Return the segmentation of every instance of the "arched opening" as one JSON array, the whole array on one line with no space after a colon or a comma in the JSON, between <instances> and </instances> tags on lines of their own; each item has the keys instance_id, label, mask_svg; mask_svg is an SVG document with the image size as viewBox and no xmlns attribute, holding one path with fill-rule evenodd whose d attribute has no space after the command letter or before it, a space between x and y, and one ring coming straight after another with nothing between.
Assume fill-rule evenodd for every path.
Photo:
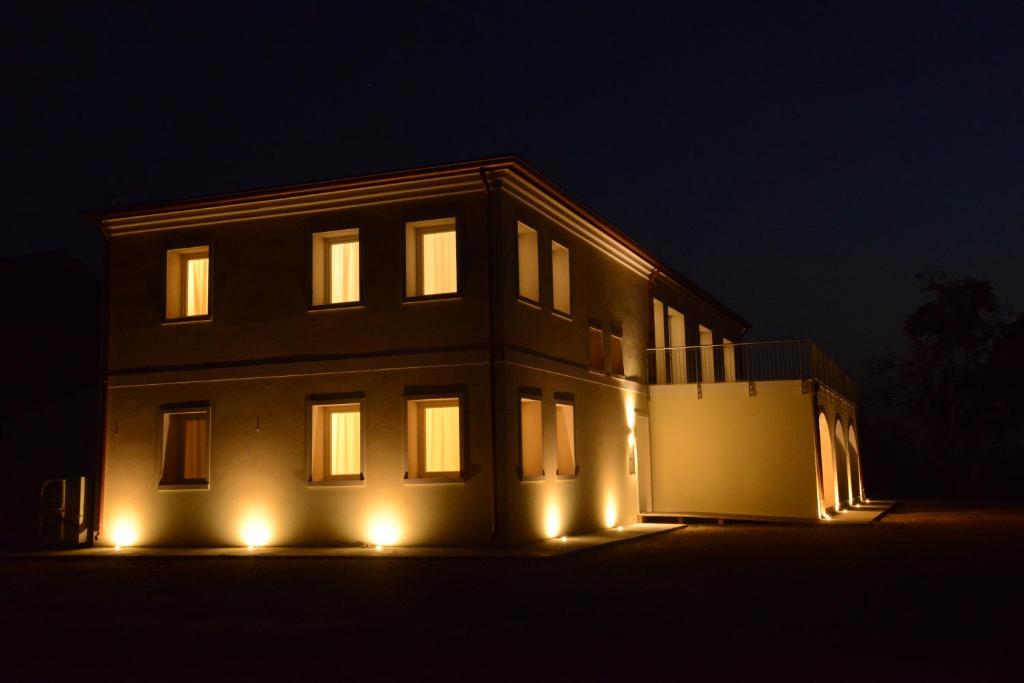
<instances>
[{"instance_id":1,"label":"arched opening","mask_svg":"<svg viewBox=\"0 0 1024 683\"><path fill-rule=\"evenodd\" d=\"M848 431L848 454L853 474L853 490L856 494L857 499L862 501L864 498L864 492L861 465L859 454L859 447L854 427L851 422Z\"/></svg>"},{"instance_id":2,"label":"arched opening","mask_svg":"<svg viewBox=\"0 0 1024 683\"><path fill-rule=\"evenodd\" d=\"M849 460L846 445L846 432L840 419L837 418L835 425L835 457L837 473L837 480L838 500L840 504L849 503L852 498L851 494L852 490L850 476Z\"/></svg>"},{"instance_id":3,"label":"arched opening","mask_svg":"<svg viewBox=\"0 0 1024 683\"><path fill-rule=\"evenodd\" d=\"M837 507L835 462L832 445L833 440L826 415L821 413L818 420L821 469L822 478L821 485L821 507L825 510Z\"/></svg>"}]
</instances>

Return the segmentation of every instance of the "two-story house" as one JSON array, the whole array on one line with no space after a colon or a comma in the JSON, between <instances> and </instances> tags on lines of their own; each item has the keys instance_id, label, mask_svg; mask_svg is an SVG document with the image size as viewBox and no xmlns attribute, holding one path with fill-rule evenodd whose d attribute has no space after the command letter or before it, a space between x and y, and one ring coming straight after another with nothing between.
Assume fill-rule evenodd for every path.
<instances>
[{"instance_id":1,"label":"two-story house","mask_svg":"<svg viewBox=\"0 0 1024 683\"><path fill-rule=\"evenodd\" d=\"M107 248L107 376L104 447L99 470L97 539L107 545L438 545L519 543L636 522L642 514L699 513L778 518L817 518L862 498L858 458L838 455L833 423L851 443L856 413L850 395L809 364L832 365L807 348L807 367L766 365L755 346L741 343L749 323L516 158L498 158L252 192L115 209L98 215ZM779 476L749 480L750 458L762 469L779 460ZM780 349L796 365L803 363L803 344ZM752 433L757 420L793 427ZM774 382L788 404L766 404Z\"/></svg>"}]
</instances>

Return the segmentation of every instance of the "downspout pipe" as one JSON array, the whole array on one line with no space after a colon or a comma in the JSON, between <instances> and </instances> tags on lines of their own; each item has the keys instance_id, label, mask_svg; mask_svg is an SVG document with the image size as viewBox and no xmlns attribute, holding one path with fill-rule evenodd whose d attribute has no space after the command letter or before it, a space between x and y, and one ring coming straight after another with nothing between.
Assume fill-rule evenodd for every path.
<instances>
[{"instance_id":1,"label":"downspout pipe","mask_svg":"<svg viewBox=\"0 0 1024 683\"><path fill-rule=\"evenodd\" d=\"M493 213L493 192L485 167L481 166L479 170L481 179L486 195L488 271L488 310L489 357L490 413L491 455L491 540L497 542L499 535L498 521L499 515L499 470L498 453L500 442L498 430L498 389L497 348L498 341L495 326L495 285L497 262L495 255L495 238L497 226Z\"/></svg>"}]
</instances>

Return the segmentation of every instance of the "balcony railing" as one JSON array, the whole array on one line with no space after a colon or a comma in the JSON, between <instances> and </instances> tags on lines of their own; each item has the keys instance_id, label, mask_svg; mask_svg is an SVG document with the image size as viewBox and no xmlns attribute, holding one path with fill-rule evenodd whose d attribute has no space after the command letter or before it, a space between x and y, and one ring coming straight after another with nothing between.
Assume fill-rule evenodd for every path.
<instances>
[{"instance_id":1,"label":"balcony railing","mask_svg":"<svg viewBox=\"0 0 1024 683\"><path fill-rule=\"evenodd\" d=\"M647 350L648 380L650 384L681 384L721 382L739 382L802 379L814 379L850 399L856 399L855 381L809 339L792 341L748 342L729 344L656 348Z\"/></svg>"}]
</instances>

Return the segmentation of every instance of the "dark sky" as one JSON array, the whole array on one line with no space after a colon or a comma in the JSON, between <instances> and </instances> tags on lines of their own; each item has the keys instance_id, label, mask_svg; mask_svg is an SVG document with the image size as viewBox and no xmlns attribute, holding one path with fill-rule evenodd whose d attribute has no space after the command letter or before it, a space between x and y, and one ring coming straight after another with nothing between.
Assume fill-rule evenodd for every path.
<instances>
[{"instance_id":1,"label":"dark sky","mask_svg":"<svg viewBox=\"0 0 1024 683\"><path fill-rule=\"evenodd\" d=\"M1024 308L1024 3L751 4L703 3L500 3L399 5L298 2L221 8L173 2L158 10L127 5L12 8L10 2L2 14L6 193L3 204L4 256L60 246L98 269L101 239L78 214L115 196L120 204L352 175L508 152L515 153L753 321L750 338L814 337L852 371L870 356L900 342L902 320L920 300L912 275L929 266L991 279L1005 303Z\"/></svg>"}]
</instances>

